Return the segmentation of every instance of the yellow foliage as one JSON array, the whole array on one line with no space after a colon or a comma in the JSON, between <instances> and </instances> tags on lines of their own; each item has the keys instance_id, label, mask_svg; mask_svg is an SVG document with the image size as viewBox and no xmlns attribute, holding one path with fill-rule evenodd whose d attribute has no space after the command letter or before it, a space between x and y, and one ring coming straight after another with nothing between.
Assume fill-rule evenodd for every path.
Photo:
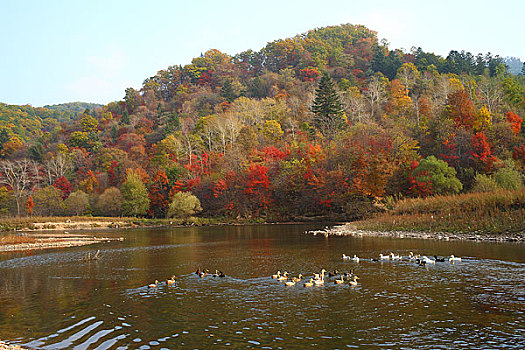
<instances>
[{"instance_id":1,"label":"yellow foliage","mask_svg":"<svg viewBox=\"0 0 525 350\"><path fill-rule=\"evenodd\" d=\"M263 133L266 138L270 141L272 142L276 142L280 140L280 139L284 133L281 127L280 123L275 120L266 120L263 126Z\"/></svg>"},{"instance_id":2,"label":"yellow foliage","mask_svg":"<svg viewBox=\"0 0 525 350\"><path fill-rule=\"evenodd\" d=\"M492 117L489 112L488 108L486 106L482 106L477 112L474 119L473 128L476 130L482 130L492 125Z\"/></svg>"}]
</instances>

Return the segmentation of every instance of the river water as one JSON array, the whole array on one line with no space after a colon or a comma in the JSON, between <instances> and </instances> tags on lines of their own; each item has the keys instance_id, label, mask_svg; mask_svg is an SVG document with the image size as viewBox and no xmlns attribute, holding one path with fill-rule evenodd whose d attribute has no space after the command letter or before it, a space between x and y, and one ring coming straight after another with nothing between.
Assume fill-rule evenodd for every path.
<instances>
[{"instance_id":1,"label":"river water","mask_svg":"<svg viewBox=\"0 0 525 350\"><path fill-rule=\"evenodd\" d=\"M420 240L414 239L333 237L328 238L303 234L306 230L321 228L314 225L260 225L118 231L102 234L126 237L125 241L63 250L0 254L0 339L37 349L231 349L247 348L268 349L348 349L525 349L525 248L524 244ZM322 270L352 271L360 277L358 286L337 285L328 277L324 285L306 288L300 283L290 288L269 277L278 270L309 276ZM421 267L410 261L374 261L370 259L392 252L407 256L411 250L414 254L447 256L452 254L463 257L460 263L443 262ZM222 270L227 277L199 277L194 272L198 267ZM85 254L100 249L100 258L95 261L84 261ZM360 263L342 261L342 253L361 257ZM175 273L178 282L168 287L164 281ZM157 288L147 288L156 279L162 281Z\"/></svg>"}]
</instances>

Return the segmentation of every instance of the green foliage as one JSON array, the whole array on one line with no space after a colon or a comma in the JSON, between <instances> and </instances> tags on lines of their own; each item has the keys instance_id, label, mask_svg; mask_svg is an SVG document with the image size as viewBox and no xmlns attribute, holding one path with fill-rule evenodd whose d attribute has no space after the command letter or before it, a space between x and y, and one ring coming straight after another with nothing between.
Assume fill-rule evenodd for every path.
<instances>
[{"instance_id":1,"label":"green foliage","mask_svg":"<svg viewBox=\"0 0 525 350\"><path fill-rule=\"evenodd\" d=\"M337 93L334 83L328 74L324 74L321 79L318 87L316 91L316 96L312 107L312 111L315 115L314 120L314 125L324 135L330 139L334 137L338 130L342 129L345 123L345 118L341 100Z\"/></svg>"},{"instance_id":2,"label":"green foliage","mask_svg":"<svg viewBox=\"0 0 525 350\"><path fill-rule=\"evenodd\" d=\"M89 137L87 132L80 131L76 131L72 133L71 133L70 137L68 141L69 146L74 147L81 147L86 148L88 145Z\"/></svg>"},{"instance_id":3,"label":"green foliage","mask_svg":"<svg viewBox=\"0 0 525 350\"><path fill-rule=\"evenodd\" d=\"M173 197L168 209L167 216L168 218L172 217L181 218L185 218L196 214L202 211L202 208L199 199L190 192L177 192Z\"/></svg>"},{"instance_id":4,"label":"green foliage","mask_svg":"<svg viewBox=\"0 0 525 350\"><path fill-rule=\"evenodd\" d=\"M86 193L81 190L77 190L69 195L69 196L64 202L66 213L69 215L74 215L78 216L83 215L89 210L89 197Z\"/></svg>"},{"instance_id":5,"label":"green foliage","mask_svg":"<svg viewBox=\"0 0 525 350\"><path fill-rule=\"evenodd\" d=\"M138 173L128 168L126 180L121 187L121 193L123 198L122 211L124 215L133 216L140 216L145 214L149 208L150 201L148 197L148 193L147 189Z\"/></svg>"},{"instance_id":6,"label":"green foliage","mask_svg":"<svg viewBox=\"0 0 525 350\"><path fill-rule=\"evenodd\" d=\"M421 183L430 183L432 191L435 194L457 193L462 190L463 186L461 182L457 178L455 169L451 167L443 160L439 160L434 156L429 156L421 161L417 168L414 171L414 175L417 181Z\"/></svg>"},{"instance_id":7,"label":"green foliage","mask_svg":"<svg viewBox=\"0 0 525 350\"><path fill-rule=\"evenodd\" d=\"M86 109L93 110L98 109L103 107L103 105L93 103L79 102L71 102L69 103L58 104L52 105L48 105L44 106L44 108L52 110L54 110L62 112L68 112L81 113L85 111Z\"/></svg>"},{"instance_id":8,"label":"green foliage","mask_svg":"<svg viewBox=\"0 0 525 350\"><path fill-rule=\"evenodd\" d=\"M475 177L472 192L489 192L494 191L499 188L499 187L495 180L491 176L483 174L477 174Z\"/></svg>"},{"instance_id":9,"label":"green foliage","mask_svg":"<svg viewBox=\"0 0 525 350\"><path fill-rule=\"evenodd\" d=\"M507 166L499 169L494 175L494 180L502 189L509 190L519 190L523 187L523 183L522 176L518 170L511 166Z\"/></svg>"},{"instance_id":10,"label":"green foliage","mask_svg":"<svg viewBox=\"0 0 525 350\"><path fill-rule=\"evenodd\" d=\"M33 199L34 205L33 212L35 215L46 216L53 216L62 215L64 210L64 204L62 199L62 195L61 191L56 188L52 186L48 186L39 189L35 191L33 195Z\"/></svg>"}]
</instances>

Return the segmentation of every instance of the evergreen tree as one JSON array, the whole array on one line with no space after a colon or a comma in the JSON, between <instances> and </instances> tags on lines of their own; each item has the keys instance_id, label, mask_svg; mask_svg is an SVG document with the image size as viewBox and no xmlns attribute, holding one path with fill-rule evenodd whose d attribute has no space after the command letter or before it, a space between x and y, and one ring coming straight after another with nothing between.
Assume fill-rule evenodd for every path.
<instances>
[{"instance_id":1,"label":"evergreen tree","mask_svg":"<svg viewBox=\"0 0 525 350\"><path fill-rule=\"evenodd\" d=\"M332 139L335 135L345 124L345 117L343 107L339 95L338 95L333 82L328 74L324 74L321 79L318 87L316 91L316 96L312 107L312 111L315 115L314 122L315 127L327 138Z\"/></svg>"}]
</instances>

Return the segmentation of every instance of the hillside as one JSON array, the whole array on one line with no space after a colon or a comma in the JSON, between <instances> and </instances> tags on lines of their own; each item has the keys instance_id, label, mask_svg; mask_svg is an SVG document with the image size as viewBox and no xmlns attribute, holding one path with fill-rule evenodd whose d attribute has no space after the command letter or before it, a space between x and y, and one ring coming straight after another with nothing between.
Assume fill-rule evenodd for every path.
<instances>
[{"instance_id":1,"label":"hillside","mask_svg":"<svg viewBox=\"0 0 525 350\"><path fill-rule=\"evenodd\" d=\"M363 26L348 24L311 30L291 38L275 40L257 52L250 50L231 56L212 49L185 65L173 65L146 79L140 89L127 88L124 99L99 108L84 109L76 118L63 123L35 124L33 137L23 137L24 146L5 153L5 158L36 160L41 177L34 177L31 188L16 193L6 186L0 205L5 214L28 211L38 215L56 215L74 212L101 215L142 215L157 217L193 215L202 209L201 216L251 218L259 220L300 220L361 218L379 210L395 198L469 192L489 183L492 188L509 186L520 187L525 166L524 111L524 78L507 73L502 57L452 50L446 58L416 48L410 52L389 48L385 42L378 42L376 33ZM194 197L181 194L190 191L201 203L197 206Z\"/></svg>"},{"instance_id":2,"label":"hillside","mask_svg":"<svg viewBox=\"0 0 525 350\"><path fill-rule=\"evenodd\" d=\"M51 105L47 105L42 108L60 111L65 112L72 112L79 113L83 112L87 109L90 110L94 110L98 108L102 108L104 106L100 104L81 102L69 102L71 103L66 103Z\"/></svg>"}]
</instances>

